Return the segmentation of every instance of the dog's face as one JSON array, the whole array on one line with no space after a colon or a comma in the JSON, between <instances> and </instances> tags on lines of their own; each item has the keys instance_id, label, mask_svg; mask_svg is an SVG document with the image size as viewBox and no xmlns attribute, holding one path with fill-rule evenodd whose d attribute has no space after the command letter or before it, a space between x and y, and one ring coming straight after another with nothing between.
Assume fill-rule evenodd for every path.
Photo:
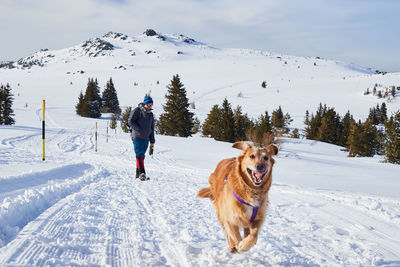
<instances>
[{"instance_id":1,"label":"dog's face","mask_svg":"<svg viewBox=\"0 0 400 267\"><path fill-rule=\"evenodd\" d=\"M273 165L275 161L272 156L278 154L278 149L275 145L271 145L261 148L253 147L249 144L245 142L237 142L233 144L233 148L237 148L242 150L242 154L240 156L240 166L242 173L244 173L252 184L257 187L261 186L265 183L267 179L264 179L272 170Z\"/></svg>"}]
</instances>

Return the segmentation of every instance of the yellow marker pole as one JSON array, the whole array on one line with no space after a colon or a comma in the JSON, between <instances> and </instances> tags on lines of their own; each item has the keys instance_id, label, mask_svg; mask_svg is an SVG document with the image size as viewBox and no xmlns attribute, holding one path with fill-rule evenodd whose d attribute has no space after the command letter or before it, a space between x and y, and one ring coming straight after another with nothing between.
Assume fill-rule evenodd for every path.
<instances>
[{"instance_id":1,"label":"yellow marker pole","mask_svg":"<svg viewBox=\"0 0 400 267\"><path fill-rule=\"evenodd\" d=\"M96 121L95 128L95 152L97 152L97 123Z\"/></svg>"},{"instance_id":2,"label":"yellow marker pole","mask_svg":"<svg viewBox=\"0 0 400 267\"><path fill-rule=\"evenodd\" d=\"M43 98L42 105L42 159L44 162L45 158L45 101Z\"/></svg>"},{"instance_id":3,"label":"yellow marker pole","mask_svg":"<svg viewBox=\"0 0 400 267\"><path fill-rule=\"evenodd\" d=\"M107 124L106 135L106 141L108 144L108 122L107 120Z\"/></svg>"}]
</instances>

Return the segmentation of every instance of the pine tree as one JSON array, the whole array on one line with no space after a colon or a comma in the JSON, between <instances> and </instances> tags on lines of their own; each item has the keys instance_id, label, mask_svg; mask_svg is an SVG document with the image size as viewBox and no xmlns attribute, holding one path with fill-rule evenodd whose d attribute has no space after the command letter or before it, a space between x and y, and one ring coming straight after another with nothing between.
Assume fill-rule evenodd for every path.
<instances>
[{"instance_id":1,"label":"pine tree","mask_svg":"<svg viewBox=\"0 0 400 267\"><path fill-rule=\"evenodd\" d=\"M271 123L274 132L283 132L288 133L289 131L289 129L287 128L293 120L292 120L290 115L289 113L283 114L283 112L281 108L281 106L278 106L280 107L272 112Z\"/></svg>"},{"instance_id":2,"label":"pine tree","mask_svg":"<svg viewBox=\"0 0 400 267\"><path fill-rule=\"evenodd\" d=\"M380 147L380 145L378 139L378 132L377 128L373 125L371 121L367 119L362 125L363 129L362 136L361 135L362 143L363 147L362 156L367 157L371 157L375 155L379 151Z\"/></svg>"},{"instance_id":3,"label":"pine tree","mask_svg":"<svg viewBox=\"0 0 400 267\"><path fill-rule=\"evenodd\" d=\"M239 140L246 140L246 130L250 127L252 123L246 114L243 116L240 105L233 111L230 104L225 97L221 106L214 105L211 110L204 122L202 126L202 134L213 138L219 141L233 142Z\"/></svg>"},{"instance_id":4,"label":"pine tree","mask_svg":"<svg viewBox=\"0 0 400 267\"><path fill-rule=\"evenodd\" d=\"M307 109L306 112L305 117L304 124L308 126L310 122L309 116L309 112Z\"/></svg>"},{"instance_id":5,"label":"pine tree","mask_svg":"<svg viewBox=\"0 0 400 267\"><path fill-rule=\"evenodd\" d=\"M86 117L97 118L101 116L101 100L100 93L97 80L89 79L84 99L88 106L88 111L86 115Z\"/></svg>"},{"instance_id":6,"label":"pine tree","mask_svg":"<svg viewBox=\"0 0 400 267\"><path fill-rule=\"evenodd\" d=\"M380 110L378 105L377 104L377 108L370 108L368 118L374 125L378 125L380 122L379 116Z\"/></svg>"},{"instance_id":7,"label":"pine tree","mask_svg":"<svg viewBox=\"0 0 400 267\"><path fill-rule=\"evenodd\" d=\"M339 115L335 112L334 108L328 108L325 112L322 117L321 124L318 130L317 140L333 144L338 144L343 127L341 124Z\"/></svg>"},{"instance_id":8,"label":"pine tree","mask_svg":"<svg viewBox=\"0 0 400 267\"><path fill-rule=\"evenodd\" d=\"M387 108L385 103L384 101L381 105L380 112L380 118L379 122L383 124L384 122L387 118Z\"/></svg>"},{"instance_id":9,"label":"pine tree","mask_svg":"<svg viewBox=\"0 0 400 267\"><path fill-rule=\"evenodd\" d=\"M351 121L350 130L350 134L348 140L349 153L349 157L351 157L360 156L363 149L362 144L361 136L362 132L362 128L361 121L357 122L353 120Z\"/></svg>"},{"instance_id":10,"label":"pine tree","mask_svg":"<svg viewBox=\"0 0 400 267\"><path fill-rule=\"evenodd\" d=\"M287 133L290 131L288 127L293 120L290 115L291 114L287 113L284 116L284 132Z\"/></svg>"},{"instance_id":11,"label":"pine tree","mask_svg":"<svg viewBox=\"0 0 400 267\"><path fill-rule=\"evenodd\" d=\"M78 98L78 102L76 106L75 105L76 109L76 113L81 116L85 116L83 115L87 113L87 110L84 110L87 105L85 105L84 98L82 91L81 91L79 96Z\"/></svg>"},{"instance_id":12,"label":"pine tree","mask_svg":"<svg viewBox=\"0 0 400 267\"><path fill-rule=\"evenodd\" d=\"M352 157L358 156L363 157L371 157L376 154L379 149L380 145L378 141L378 132L376 128L373 124L371 120L367 119L364 123L352 121L350 129L350 135L348 140L349 150L349 156Z\"/></svg>"},{"instance_id":13,"label":"pine tree","mask_svg":"<svg viewBox=\"0 0 400 267\"><path fill-rule=\"evenodd\" d=\"M351 116L350 111L348 111L343 118L341 123L343 127L342 134L340 135L339 142L338 144L341 146L346 146L347 148L347 143L350 132L350 126L351 122L353 119L352 114Z\"/></svg>"},{"instance_id":14,"label":"pine tree","mask_svg":"<svg viewBox=\"0 0 400 267\"><path fill-rule=\"evenodd\" d=\"M328 142L329 144L328 140L333 137L329 136L333 133L330 131L328 119L329 118L323 117L321 123L320 127L318 129L317 140L324 142Z\"/></svg>"},{"instance_id":15,"label":"pine tree","mask_svg":"<svg viewBox=\"0 0 400 267\"><path fill-rule=\"evenodd\" d=\"M233 109L232 111L231 105L228 101L226 97L222 103L221 114L221 124L220 122L221 128L220 126L221 135L219 139L216 140L231 142L234 142L235 138L235 127Z\"/></svg>"},{"instance_id":16,"label":"pine tree","mask_svg":"<svg viewBox=\"0 0 400 267\"><path fill-rule=\"evenodd\" d=\"M280 105L279 108L273 111L272 114L271 122L273 127L275 130L276 131L282 130L284 128L285 124L284 116Z\"/></svg>"},{"instance_id":17,"label":"pine tree","mask_svg":"<svg viewBox=\"0 0 400 267\"><path fill-rule=\"evenodd\" d=\"M188 110L189 104L188 99L186 95L186 90L180 80L179 75L175 75L167 87L168 91L165 97L167 100L165 105L163 105L164 113L160 115L159 119L158 128L159 132L166 135L175 136L186 137L191 136L193 127L193 118L194 114Z\"/></svg>"},{"instance_id":18,"label":"pine tree","mask_svg":"<svg viewBox=\"0 0 400 267\"><path fill-rule=\"evenodd\" d=\"M246 130L250 128L252 123L250 119L248 118L247 114L242 114L242 110L240 106L236 106L238 107L234 110L234 115L235 141L241 141L246 140Z\"/></svg>"},{"instance_id":19,"label":"pine tree","mask_svg":"<svg viewBox=\"0 0 400 267\"><path fill-rule=\"evenodd\" d=\"M221 111L218 105L214 105L211 110L204 122L202 128L202 132L203 136L215 138L220 132L219 129L220 125L219 124L221 115Z\"/></svg>"},{"instance_id":20,"label":"pine tree","mask_svg":"<svg viewBox=\"0 0 400 267\"><path fill-rule=\"evenodd\" d=\"M107 83L105 88L102 94L102 111L106 113L120 113L119 102L116 90L113 83L112 78L110 78L110 79Z\"/></svg>"},{"instance_id":21,"label":"pine tree","mask_svg":"<svg viewBox=\"0 0 400 267\"><path fill-rule=\"evenodd\" d=\"M0 87L0 124L10 125L15 124L15 121L13 117L14 116L14 112L12 108L13 103L14 99L13 94L12 94L10 85L8 84L5 86L1 84Z\"/></svg>"},{"instance_id":22,"label":"pine tree","mask_svg":"<svg viewBox=\"0 0 400 267\"><path fill-rule=\"evenodd\" d=\"M261 88L266 88L267 84L266 85L266 81L263 81L261 85L263 87Z\"/></svg>"},{"instance_id":23,"label":"pine tree","mask_svg":"<svg viewBox=\"0 0 400 267\"><path fill-rule=\"evenodd\" d=\"M327 108L325 104L323 107L321 102L315 115L311 113L311 117L307 126L305 129L307 139L318 140L319 140L320 136L319 135L319 128L320 128L322 124L322 120L325 115L327 111Z\"/></svg>"},{"instance_id":24,"label":"pine tree","mask_svg":"<svg viewBox=\"0 0 400 267\"><path fill-rule=\"evenodd\" d=\"M129 127L128 122L130 114L132 110L132 107L130 106L125 109L125 111L121 114L121 118L120 122L121 128L123 131L123 132L128 133L129 131Z\"/></svg>"},{"instance_id":25,"label":"pine tree","mask_svg":"<svg viewBox=\"0 0 400 267\"><path fill-rule=\"evenodd\" d=\"M385 155L386 161L392 163L396 164L400 164L400 111L398 111L393 115L387 120L386 120L384 124L385 128L385 135L383 144L385 149Z\"/></svg>"},{"instance_id":26,"label":"pine tree","mask_svg":"<svg viewBox=\"0 0 400 267\"><path fill-rule=\"evenodd\" d=\"M250 130L249 135L249 139L253 142L258 146L268 145L264 143L264 139L265 135L269 135L272 134L272 127L270 117L267 110L266 112L260 116L255 123L253 128Z\"/></svg>"},{"instance_id":27,"label":"pine tree","mask_svg":"<svg viewBox=\"0 0 400 267\"><path fill-rule=\"evenodd\" d=\"M97 80L93 80L93 78L89 78L88 81L87 87L84 95L82 99L82 91L78 99L78 102L76 106L75 105L77 114L82 116L85 117L97 118L101 116L101 98L99 94L99 89L98 85Z\"/></svg>"},{"instance_id":28,"label":"pine tree","mask_svg":"<svg viewBox=\"0 0 400 267\"><path fill-rule=\"evenodd\" d=\"M193 125L192 132L193 134L197 134L200 130L201 129L201 125L200 120L196 117L194 117L193 121Z\"/></svg>"},{"instance_id":29,"label":"pine tree","mask_svg":"<svg viewBox=\"0 0 400 267\"><path fill-rule=\"evenodd\" d=\"M114 114L112 114L111 117L110 128L112 129L116 129L117 125L117 116Z\"/></svg>"}]
</instances>

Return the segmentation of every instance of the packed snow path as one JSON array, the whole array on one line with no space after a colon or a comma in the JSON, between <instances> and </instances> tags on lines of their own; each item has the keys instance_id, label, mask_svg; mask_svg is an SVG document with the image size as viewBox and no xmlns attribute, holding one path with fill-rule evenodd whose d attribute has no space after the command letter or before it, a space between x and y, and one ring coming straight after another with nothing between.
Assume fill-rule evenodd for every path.
<instances>
[{"instance_id":1,"label":"packed snow path","mask_svg":"<svg viewBox=\"0 0 400 267\"><path fill-rule=\"evenodd\" d=\"M303 166L303 172L312 172L313 164L337 165L350 160L338 152L329 154L329 150L325 150L327 157L322 159L319 153L322 146L299 140L296 144L284 143L278 157L270 197L268 216L260 234L258 242L249 252L238 255L229 254L226 240L210 201L196 198L196 194L199 189L208 185L208 176L220 159L236 155L239 151L231 149L229 144L196 137L188 139L158 136L154 158L147 157L145 163L152 180L144 182L134 180L134 156L128 135L110 133L109 142L105 142L104 134L99 134L99 152L94 152L94 136L91 129L71 129L49 128L47 136L47 160L41 163L41 142L40 129L14 126L2 128L0 150L1 166L6 171L0 178L0 266L57 266L256 266L260 265L343 266L400 265L400 198L389 198L336 190L319 190L301 187L301 181L294 185L281 182L279 175L286 176L284 169L294 162ZM306 175L298 168L296 179L305 179ZM350 169L358 166L358 162L342 167ZM396 171L391 166L387 172Z\"/></svg>"}]
</instances>

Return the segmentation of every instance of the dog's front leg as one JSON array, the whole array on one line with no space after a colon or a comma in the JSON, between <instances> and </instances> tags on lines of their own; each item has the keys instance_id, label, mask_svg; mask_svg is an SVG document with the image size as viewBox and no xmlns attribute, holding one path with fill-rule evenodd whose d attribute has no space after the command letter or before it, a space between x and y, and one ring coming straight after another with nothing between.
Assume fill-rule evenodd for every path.
<instances>
[{"instance_id":1,"label":"dog's front leg","mask_svg":"<svg viewBox=\"0 0 400 267\"><path fill-rule=\"evenodd\" d=\"M244 238L246 238L250 233L250 228L246 228L242 229L244 230Z\"/></svg>"},{"instance_id":2,"label":"dog's front leg","mask_svg":"<svg viewBox=\"0 0 400 267\"><path fill-rule=\"evenodd\" d=\"M228 241L229 251L231 253L237 253L237 250L236 245L230 236L226 233L227 241Z\"/></svg>"},{"instance_id":3,"label":"dog's front leg","mask_svg":"<svg viewBox=\"0 0 400 267\"><path fill-rule=\"evenodd\" d=\"M260 228L258 224L257 223L252 226L251 229L251 233L246 237L238 244L237 249L238 253L246 252L247 251L253 246L256 244L258 237L258 233Z\"/></svg>"},{"instance_id":4,"label":"dog's front leg","mask_svg":"<svg viewBox=\"0 0 400 267\"><path fill-rule=\"evenodd\" d=\"M241 241L242 239L239 231L239 227L228 223L226 224L225 225L225 229L229 247L230 253L236 253L238 250L238 245Z\"/></svg>"}]
</instances>

